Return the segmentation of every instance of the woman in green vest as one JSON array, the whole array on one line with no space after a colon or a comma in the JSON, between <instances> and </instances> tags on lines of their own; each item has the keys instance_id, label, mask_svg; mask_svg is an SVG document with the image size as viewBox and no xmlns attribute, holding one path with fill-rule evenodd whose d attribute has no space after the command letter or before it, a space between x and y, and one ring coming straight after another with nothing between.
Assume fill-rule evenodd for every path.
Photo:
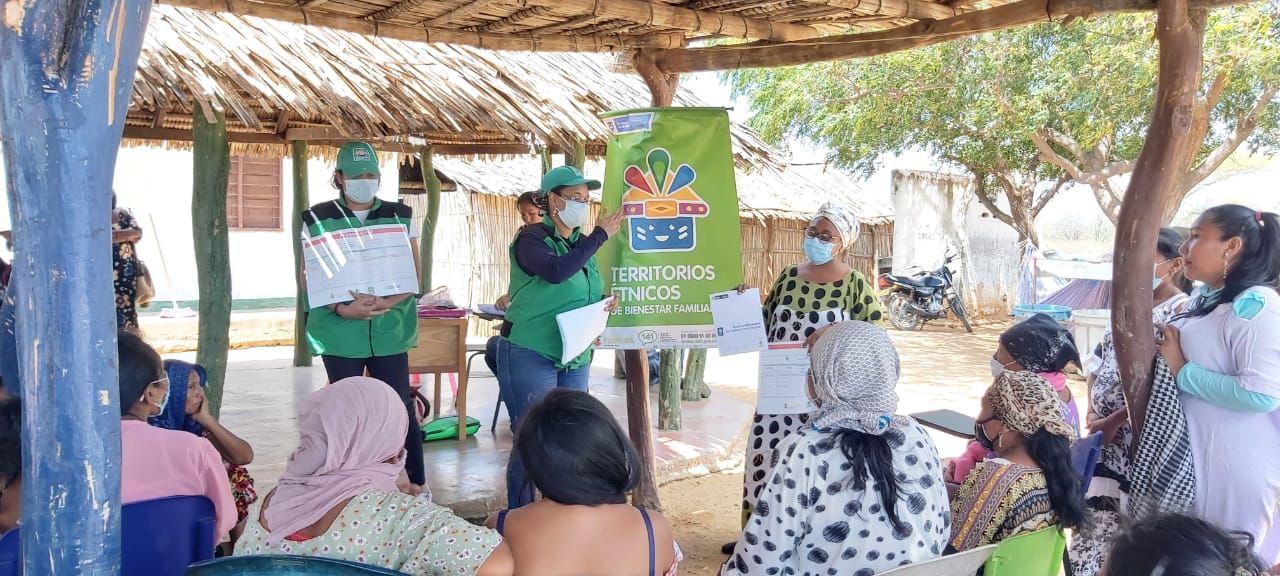
<instances>
[{"instance_id":1,"label":"woman in green vest","mask_svg":"<svg viewBox=\"0 0 1280 576\"><path fill-rule=\"evenodd\" d=\"M514 430L521 414L555 387L587 391L592 351L588 350L567 362L562 361L563 350L556 315L599 302L605 297L605 290L594 256L607 239L620 229L622 212L600 216L589 236L581 231L589 216L590 191L601 188L601 182L585 178L574 166L561 166L544 174L537 202L546 214L541 223L529 225L522 229L510 247L510 304L497 350L497 371L500 388ZM513 509L532 502L533 494L518 458L512 457L507 471L508 507Z\"/></svg>"},{"instance_id":2,"label":"woman in green vest","mask_svg":"<svg viewBox=\"0 0 1280 576\"><path fill-rule=\"evenodd\" d=\"M350 301L311 308L307 320L307 336L313 353L321 356L330 382L367 374L390 385L400 396L411 420L405 443L406 455L405 460L410 492L418 491L425 481L421 434L410 394L407 351L417 344L416 297L410 293L379 297L354 292ZM313 205L303 216L307 237L316 237L328 232L376 226L402 226L413 255L415 271L420 278L420 266L416 238L420 235L418 225L412 221L412 209L404 204L376 198L380 185L380 168L378 158L372 146L364 142L350 142L339 150L332 184L340 191L338 199Z\"/></svg>"}]
</instances>

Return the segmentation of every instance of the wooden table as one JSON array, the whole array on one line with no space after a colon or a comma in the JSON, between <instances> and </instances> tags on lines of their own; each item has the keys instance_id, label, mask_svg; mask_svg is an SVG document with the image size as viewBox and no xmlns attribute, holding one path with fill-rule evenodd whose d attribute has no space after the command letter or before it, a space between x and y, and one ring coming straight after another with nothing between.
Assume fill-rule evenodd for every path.
<instances>
[{"instance_id":1,"label":"wooden table","mask_svg":"<svg viewBox=\"0 0 1280 576\"><path fill-rule=\"evenodd\" d=\"M434 393L432 410L435 417L439 417L441 398L441 375L456 372L458 380L458 388L455 400L455 405L458 422L458 440L465 440L467 427L466 399L468 380L468 372L466 368L468 318L418 318L418 345L408 351L409 373L414 374L434 374Z\"/></svg>"}]
</instances>

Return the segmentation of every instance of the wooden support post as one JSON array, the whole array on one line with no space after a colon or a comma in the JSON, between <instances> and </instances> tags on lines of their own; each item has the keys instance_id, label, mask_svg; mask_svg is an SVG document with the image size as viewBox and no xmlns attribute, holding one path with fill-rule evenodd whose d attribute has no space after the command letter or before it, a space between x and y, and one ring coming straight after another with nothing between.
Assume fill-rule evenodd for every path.
<instances>
[{"instance_id":1,"label":"wooden support post","mask_svg":"<svg viewBox=\"0 0 1280 576\"><path fill-rule=\"evenodd\" d=\"M308 145L306 141L292 141L291 146L291 158L293 182L292 241L293 246L296 284L293 365L297 367L308 367L313 365L313 358L307 337L307 330L306 326L308 309L305 285L303 279L304 256L300 239L304 231L303 214L310 208L308 182Z\"/></svg>"},{"instance_id":2,"label":"wooden support post","mask_svg":"<svg viewBox=\"0 0 1280 576\"><path fill-rule=\"evenodd\" d=\"M419 251L421 271L420 282L420 293L428 293L432 288L432 269L434 261L434 233L438 225L440 204L441 183L435 173L433 165L433 150L430 146L421 150L420 155L422 177L428 203L427 211L422 226Z\"/></svg>"},{"instance_id":3,"label":"wooden support post","mask_svg":"<svg viewBox=\"0 0 1280 576\"><path fill-rule=\"evenodd\" d=\"M216 417L220 411L229 345L232 283L230 266L227 215L227 186L230 167L229 145L224 111L212 111L215 122L207 121L201 104L197 104L193 119L194 188L192 198L192 223L199 298L199 327L197 362L206 368L207 376L206 394L212 414Z\"/></svg>"},{"instance_id":4,"label":"wooden support post","mask_svg":"<svg viewBox=\"0 0 1280 576\"><path fill-rule=\"evenodd\" d=\"M682 399L686 401L696 401L708 398L711 394L709 387L704 383L707 349L694 349L689 352L682 385Z\"/></svg>"},{"instance_id":5,"label":"wooden support post","mask_svg":"<svg viewBox=\"0 0 1280 576\"><path fill-rule=\"evenodd\" d=\"M16 346L23 404L21 527L22 565L11 568L26 574L115 575L120 571L120 421L117 375L115 310L112 280L110 200L114 170L136 67L152 0L11 0L3 6L4 25L0 27L0 122L8 197L16 254L10 287L16 304Z\"/></svg>"},{"instance_id":6,"label":"wooden support post","mask_svg":"<svg viewBox=\"0 0 1280 576\"><path fill-rule=\"evenodd\" d=\"M542 175L550 171L553 167L553 162L550 146L543 145L539 151L541 159L542 172L536 176L540 179Z\"/></svg>"},{"instance_id":7,"label":"wooden support post","mask_svg":"<svg viewBox=\"0 0 1280 576\"><path fill-rule=\"evenodd\" d=\"M660 377L659 414L658 426L660 430L669 431L677 431L681 429L681 367L679 350L661 350L660 355Z\"/></svg>"},{"instance_id":8,"label":"wooden support post","mask_svg":"<svg viewBox=\"0 0 1280 576\"><path fill-rule=\"evenodd\" d=\"M1202 63L1202 44L1206 15L1203 10L1190 11L1188 0L1157 0L1156 36L1159 43L1159 73L1153 118L1123 201L1116 228L1113 269L1114 273L1112 319L1118 365L1130 419L1135 435L1140 435L1143 427L1156 350L1151 313L1153 297L1149 281L1132 271L1149 269L1154 265L1153 251L1167 200L1177 185L1181 172L1179 160L1186 157Z\"/></svg>"},{"instance_id":9,"label":"wooden support post","mask_svg":"<svg viewBox=\"0 0 1280 576\"><path fill-rule=\"evenodd\" d=\"M566 151L566 164L571 165L579 169L580 171L585 169L586 153L585 142L577 139L574 143L574 147L570 157L570 152Z\"/></svg>"}]
</instances>

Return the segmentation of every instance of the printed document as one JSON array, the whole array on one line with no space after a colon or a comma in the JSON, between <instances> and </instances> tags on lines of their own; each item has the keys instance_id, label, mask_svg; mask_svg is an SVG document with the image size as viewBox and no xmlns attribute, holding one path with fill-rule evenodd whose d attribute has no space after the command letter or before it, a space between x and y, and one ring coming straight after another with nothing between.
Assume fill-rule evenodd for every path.
<instances>
[{"instance_id":1,"label":"printed document","mask_svg":"<svg viewBox=\"0 0 1280 576\"><path fill-rule=\"evenodd\" d=\"M302 241L307 282L308 304L313 308L352 300L352 292L381 296L415 293L419 290L418 277L407 232L403 225L389 224L326 232L316 237L303 237Z\"/></svg>"},{"instance_id":2,"label":"printed document","mask_svg":"<svg viewBox=\"0 0 1280 576\"><path fill-rule=\"evenodd\" d=\"M796 414L813 412L817 408L808 396L807 387L807 376L810 366L808 351L800 341L792 343L771 343L766 350L759 352L759 375L757 405L757 412L763 414Z\"/></svg>"},{"instance_id":3,"label":"printed document","mask_svg":"<svg viewBox=\"0 0 1280 576\"><path fill-rule=\"evenodd\" d=\"M604 332L609 316L608 307L612 302L614 298L606 298L600 302L558 314L556 318L562 341L562 363L566 364L591 347Z\"/></svg>"},{"instance_id":4,"label":"printed document","mask_svg":"<svg viewBox=\"0 0 1280 576\"><path fill-rule=\"evenodd\" d=\"M710 294L710 305L720 357L764 350L767 348L767 337L761 309L759 289L753 288L739 294L736 290Z\"/></svg>"}]
</instances>

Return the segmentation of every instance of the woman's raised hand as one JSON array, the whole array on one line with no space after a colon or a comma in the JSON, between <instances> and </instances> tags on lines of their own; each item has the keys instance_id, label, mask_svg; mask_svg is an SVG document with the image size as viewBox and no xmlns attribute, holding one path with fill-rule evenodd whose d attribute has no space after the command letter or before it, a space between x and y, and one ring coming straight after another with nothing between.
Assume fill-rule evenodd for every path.
<instances>
[{"instance_id":1,"label":"woman's raised hand","mask_svg":"<svg viewBox=\"0 0 1280 576\"><path fill-rule=\"evenodd\" d=\"M612 213L602 213L597 219L596 226L604 231L609 237L613 237L620 230L623 216L622 210Z\"/></svg>"}]
</instances>

